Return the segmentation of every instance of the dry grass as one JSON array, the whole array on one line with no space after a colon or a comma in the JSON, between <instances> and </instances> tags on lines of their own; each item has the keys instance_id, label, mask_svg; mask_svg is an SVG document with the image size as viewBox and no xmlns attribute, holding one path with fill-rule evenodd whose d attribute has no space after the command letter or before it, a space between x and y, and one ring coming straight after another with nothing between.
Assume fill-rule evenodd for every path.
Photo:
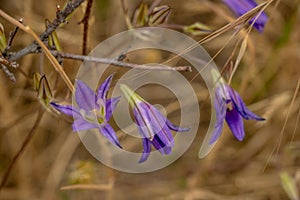
<instances>
[{"instance_id":1,"label":"dry grass","mask_svg":"<svg viewBox=\"0 0 300 200\"><path fill-rule=\"evenodd\" d=\"M277 5L275 1L265 9L270 18L263 33L259 34L253 29L248 36L247 48L230 84L243 96L246 103L255 112L268 119L264 122L245 121L246 139L242 142L236 141L226 126L218 143L209 156L201 160L197 157L199 149L210 119L210 107L206 91L197 95L201 98L201 119L200 126L196 139L186 153L176 162L162 170L145 174L130 174L111 170L94 159L84 147L76 134L72 132L69 118L56 116L45 111L28 144L14 165L6 183L0 194L0 199L188 199L240 199L271 200L289 199L282 187L280 177L281 171L287 171L299 186L300 182L300 146L299 127L300 96L296 90L300 73L300 25L300 2L295 0L283 0ZM32 85L32 72L42 72L46 74L56 99L71 101L70 95L65 84L47 59L39 55L28 55L19 60L20 68L13 71L17 79L16 84L11 84L5 74L0 71L0 174L1 180L8 167L34 125L39 112L43 108L38 100ZM172 7L169 23L190 24L199 21L211 26L216 31L235 19L230 12L220 1L191 0L181 1L166 0L161 2ZM126 30L126 25L119 1L100 0L94 2L89 35L89 50L93 49L99 42L119 32ZM53 19L55 15L55 4L63 4L62 0L49 1L27 0L21 1L11 0L1 2L0 8L15 18L23 17L25 21L37 34L44 30L44 19ZM203 45L212 56L219 52L214 60L221 69L234 52L233 64L238 54L240 46L247 33L246 29L229 41L234 32L231 28L208 40L203 40L204 36L198 36L193 38L200 41L206 41ZM81 54L82 25L77 25L84 13L84 9L80 7L67 25L57 30L64 51ZM33 38L23 32L18 32L12 48L17 50L31 43ZM73 82L80 62L67 60L63 64L66 73ZM167 106L170 97L158 98L145 94L144 97L154 102L160 102ZM137 62L146 63L153 58L164 61L165 57L154 53ZM4 26L7 34L15 27L0 17L0 21ZM195 87L204 87L201 77L197 77L191 84ZM130 14L139 1L135 0L128 5ZM195 73L183 73L189 81L195 76ZM117 67L112 67L112 71L116 71L121 74L126 71ZM170 110L176 110L178 105L168 105ZM223 75L229 78L228 69ZM173 115L172 121L180 120ZM134 144L128 144L139 150Z\"/></svg>"}]
</instances>

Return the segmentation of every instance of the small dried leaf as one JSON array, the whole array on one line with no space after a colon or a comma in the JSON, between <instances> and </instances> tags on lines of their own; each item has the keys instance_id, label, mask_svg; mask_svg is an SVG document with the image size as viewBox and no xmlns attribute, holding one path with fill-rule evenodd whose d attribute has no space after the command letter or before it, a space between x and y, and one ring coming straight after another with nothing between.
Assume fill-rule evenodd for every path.
<instances>
[{"instance_id":1,"label":"small dried leaf","mask_svg":"<svg viewBox=\"0 0 300 200\"><path fill-rule=\"evenodd\" d=\"M51 33L48 37L48 45L50 48L54 46L54 44L53 39ZM45 24L46 30L48 28L50 23L52 23L47 19L45 19Z\"/></svg>"},{"instance_id":2,"label":"small dried leaf","mask_svg":"<svg viewBox=\"0 0 300 200\"><path fill-rule=\"evenodd\" d=\"M291 200L299 200L299 195L296 183L294 178L289 175L286 171L284 171L280 173L281 184L284 190L288 196Z\"/></svg>"},{"instance_id":3,"label":"small dried leaf","mask_svg":"<svg viewBox=\"0 0 300 200\"><path fill-rule=\"evenodd\" d=\"M193 24L188 26L185 26L183 29L184 32L189 33L193 35L200 35L207 34L212 32L212 29L206 25L202 23L198 22L197 22Z\"/></svg>"},{"instance_id":4,"label":"small dried leaf","mask_svg":"<svg viewBox=\"0 0 300 200\"><path fill-rule=\"evenodd\" d=\"M171 11L171 7L166 5L162 5L162 6L155 7L151 13L149 17L149 25L152 26L158 25L163 23L166 22L169 15Z\"/></svg>"},{"instance_id":5,"label":"small dried leaf","mask_svg":"<svg viewBox=\"0 0 300 200\"><path fill-rule=\"evenodd\" d=\"M52 99L53 98L50 87L46 78L45 75L43 75L40 80L39 86L38 97L42 102L43 103L48 107L50 102Z\"/></svg>"},{"instance_id":6,"label":"small dried leaf","mask_svg":"<svg viewBox=\"0 0 300 200\"><path fill-rule=\"evenodd\" d=\"M57 51L62 51L62 49L59 41L55 30L54 32L53 30L52 34L51 34L54 45Z\"/></svg>"},{"instance_id":7,"label":"small dried leaf","mask_svg":"<svg viewBox=\"0 0 300 200\"><path fill-rule=\"evenodd\" d=\"M3 25L0 23L0 50L2 53L7 46L7 41L6 39Z\"/></svg>"},{"instance_id":8,"label":"small dried leaf","mask_svg":"<svg viewBox=\"0 0 300 200\"><path fill-rule=\"evenodd\" d=\"M41 76L40 74L36 72L36 73L33 74L33 86L35 91L38 92L39 91L39 87Z\"/></svg>"},{"instance_id":9,"label":"small dried leaf","mask_svg":"<svg viewBox=\"0 0 300 200\"><path fill-rule=\"evenodd\" d=\"M134 25L136 26L134 27L142 27L148 24L148 8L147 4L146 4L142 2L141 3L137 9L135 10L133 20L132 20Z\"/></svg>"},{"instance_id":10,"label":"small dried leaf","mask_svg":"<svg viewBox=\"0 0 300 200\"><path fill-rule=\"evenodd\" d=\"M37 93L38 98L44 107L48 108L51 101L53 97L52 94L50 87L45 75L42 76L38 73L34 73L33 78L33 86L34 88Z\"/></svg>"},{"instance_id":11,"label":"small dried leaf","mask_svg":"<svg viewBox=\"0 0 300 200\"><path fill-rule=\"evenodd\" d=\"M48 38L48 45L51 49L54 45L54 44L53 40L52 35L49 35Z\"/></svg>"},{"instance_id":12,"label":"small dried leaf","mask_svg":"<svg viewBox=\"0 0 300 200\"><path fill-rule=\"evenodd\" d=\"M48 43L49 47L56 47L54 48L58 51L61 51L62 49L57 35L55 30L51 33L52 34L48 36ZM48 28L50 23L52 23L47 19L46 18L45 23L46 28Z\"/></svg>"}]
</instances>

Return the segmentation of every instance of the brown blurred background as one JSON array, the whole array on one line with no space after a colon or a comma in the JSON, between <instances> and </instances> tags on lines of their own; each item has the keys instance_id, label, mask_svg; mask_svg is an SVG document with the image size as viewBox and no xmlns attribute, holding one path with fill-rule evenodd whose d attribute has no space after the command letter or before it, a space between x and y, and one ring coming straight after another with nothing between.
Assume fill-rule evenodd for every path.
<instances>
[{"instance_id":1,"label":"brown blurred background","mask_svg":"<svg viewBox=\"0 0 300 200\"><path fill-rule=\"evenodd\" d=\"M210 119L210 103L201 77L197 77L191 84L196 87L200 86L204 90L199 93L201 119L198 133L192 145L184 155L171 165L158 171L144 174L131 174L115 171L106 167L92 157L81 143L78 137L71 129L71 119L67 117L58 117L47 112L43 116L30 141L14 165L6 183L0 194L0 199L173 199L240 199L271 200L289 199L288 193L283 189L283 185L293 182L299 187L300 181L300 165L299 121L300 95L296 95L294 103L290 108L300 72L300 9L300 2L295 0L274 1L266 10L269 20L263 33L259 34L255 29L249 35L248 47L231 84L241 95L251 110L268 119L264 122L245 121L246 138L242 143L235 140L226 125L220 139L216 146L206 158L200 160L197 155ZM42 107L32 86L32 74L36 72L45 73L55 98L60 100L71 101L67 88L46 57L39 54L25 56L18 60L19 69L12 69L17 81L14 85L0 70L0 174L1 180L9 165L36 121L38 111ZM213 30L217 30L235 18L221 1L188 0L184 1L175 1L167 0L160 3L171 6L172 10L167 23L172 24L188 25L198 22L206 24ZM92 50L98 43L111 36L127 29L120 1L94 0L90 20L90 28L88 40L88 51ZM31 0L2 0L0 4L1 9L16 19L24 18L24 23L32 28L38 34L45 30L44 19L54 20L57 4L63 5L66 1L60 0L45 1ZM85 9L82 5L69 20L68 24L56 29L63 51L81 55L82 43L83 25L78 23L83 17ZM234 31L230 30L203 45L210 55L214 56L230 38ZM241 34L228 44L222 52L214 60L221 70L237 43L245 36ZM30 44L33 40L31 36L19 30L14 40L11 51L16 51ZM62 66L73 82L81 62L64 59ZM151 92L142 95L152 103L160 103L167 107L169 97L154 97ZM147 63L154 57L158 60L164 58L154 51L141 60L130 60L130 62ZM140 1L131 0L125 1L130 17ZM6 37L14 26L0 17L0 22L4 25ZM292 181L283 181L280 177L281 172L287 172ZM189 81L194 76L195 72L182 72ZM120 73L127 71L117 67L112 67L113 71ZM169 119L174 122L179 120L173 112ZM80 188L62 188L80 183ZM197 36L188 35L199 41L204 35ZM285 120L287 124L282 132ZM150 5L152 1L144 1ZM142 150L140 146L137 151Z\"/></svg>"}]
</instances>

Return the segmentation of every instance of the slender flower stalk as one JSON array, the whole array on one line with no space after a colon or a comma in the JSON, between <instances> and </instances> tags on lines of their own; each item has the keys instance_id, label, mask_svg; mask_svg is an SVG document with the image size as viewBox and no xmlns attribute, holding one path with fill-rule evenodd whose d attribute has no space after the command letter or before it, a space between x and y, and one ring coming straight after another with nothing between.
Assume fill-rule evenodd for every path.
<instances>
[{"instance_id":1,"label":"slender flower stalk","mask_svg":"<svg viewBox=\"0 0 300 200\"><path fill-rule=\"evenodd\" d=\"M241 16L257 6L257 2L256 4L255 0L222 0L233 12L237 17ZM263 30L267 21L268 21L268 18L265 12L262 12L258 18L256 20L253 25L260 33L264 31ZM251 19L249 23L252 24L256 17L255 17Z\"/></svg>"},{"instance_id":2,"label":"slender flower stalk","mask_svg":"<svg viewBox=\"0 0 300 200\"><path fill-rule=\"evenodd\" d=\"M243 140L245 135L244 126L242 118L248 120L253 119L259 121L266 120L263 118L258 116L249 110L244 103L241 97L238 93L225 83L221 80L218 84L215 93L214 104L217 114L217 122L210 141L210 144L213 144L220 136L223 128L224 120L226 121L229 127L233 134L239 141Z\"/></svg>"},{"instance_id":3,"label":"slender flower stalk","mask_svg":"<svg viewBox=\"0 0 300 200\"><path fill-rule=\"evenodd\" d=\"M119 86L124 94L130 105L133 111L134 118L140 134L142 138L143 148L144 148L143 153L139 161L139 163L145 162L148 158L150 154L151 150L151 143L162 155L167 154L171 154L174 143L174 139L171 130L178 132L182 132L190 130L188 128L183 128L176 126L169 121L166 117L164 117L160 111L141 97L127 86L123 84Z\"/></svg>"},{"instance_id":4,"label":"slender flower stalk","mask_svg":"<svg viewBox=\"0 0 300 200\"><path fill-rule=\"evenodd\" d=\"M118 97L107 99L107 94L112 80L113 74L112 74L101 84L96 93L89 88L85 83L79 80L76 80L76 87L75 96L78 107L70 105L62 105L52 102L50 103L54 108L67 115L75 117L74 123L72 125L73 131L79 131L91 129L95 128L113 144L121 148L122 148L117 137L115 132L108 122L111 117L114 110L116 106L120 99L120 97Z\"/></svg>"}]
</instances>

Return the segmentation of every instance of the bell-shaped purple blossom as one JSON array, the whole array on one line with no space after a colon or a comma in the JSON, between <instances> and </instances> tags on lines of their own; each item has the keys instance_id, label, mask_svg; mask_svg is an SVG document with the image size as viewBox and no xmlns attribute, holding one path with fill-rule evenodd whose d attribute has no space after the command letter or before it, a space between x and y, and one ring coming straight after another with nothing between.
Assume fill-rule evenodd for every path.
<instances>
[{"instance_id":1,"label":"bell-shaped purple blossom","mask_svg":"<svg viewBox=\"0 0 300 200\"><path fill-rule=\"evenodd\" d=\"M128 86L123 84L119 86L125 96L133 110L134 117L137 127L142 138L143 147L144 149L141 157L138 163L141 163L147 160L150 154L151 150L151 143L155 149L159 151L162 155L167 154L165 155L171 154L174 143L174 139L171 130L178 132L183 132L189 130L189 128L182 128L174 125L156 108L130 89Z\"/></svg>"},{"instance_id":2,"label":"bell-shaped purple blossom","mask_svg":"<svg viewBox=\"0 0 300 200\"><path fill-rule=\"evenodd\" d=\"M234 13L237 17L241 16L257 6L257 3L253 0L223 0L223 1ZM264 27L268 19L267 14L266 16L265 12L262 12L258 18L256 20L256 17L252 18L249 23L252 24L252 23L255 19L254 25L253 25L259 32L263 32Z\"/></svg>"},{"instance_id":3,"label":"bell-shaped purple blossom","mask_svg":"<svg viewBox=\"0 0 300 200\"><path fill-rule=\"evenodd\" d=\"M245 135L244 129L243 118L247 120L253 119L259 121L266 120L263 118L258 116L252 112L247 108L239 94L235 91L229 86L224 83L220 83L216 89L215 94L214 102L214 106L216 110L216 116L217 120L215 128L213 132L210 140L210 144L213 144L220 136L223 128L224 120L226 121L230 129L235 137L240 141L242 141Z\"/></svg>"},{"instance_id":4,"label":"bell-shaped purple blossom","mask_svg":"<svg viewBox=\"0 0 300 200\"><path fill-rule=\"evenodd\" d=\"M81 131L95 128L113 144L121 148L122 148L117 137L115 132L108 122L111 117L114 110L116 106L120 99L120 97L118 97L107 99L107 94L110 87L111 82L113 75L112 74L101 84L96 93L89 88L85 83L79 80L76 80L76 84L75 97L78 107L70 105L62 105L52 102L50 103L54 108L67 115L75 117L74 123L72 125L73 131Z\"/></svg>"}]
</instances>

